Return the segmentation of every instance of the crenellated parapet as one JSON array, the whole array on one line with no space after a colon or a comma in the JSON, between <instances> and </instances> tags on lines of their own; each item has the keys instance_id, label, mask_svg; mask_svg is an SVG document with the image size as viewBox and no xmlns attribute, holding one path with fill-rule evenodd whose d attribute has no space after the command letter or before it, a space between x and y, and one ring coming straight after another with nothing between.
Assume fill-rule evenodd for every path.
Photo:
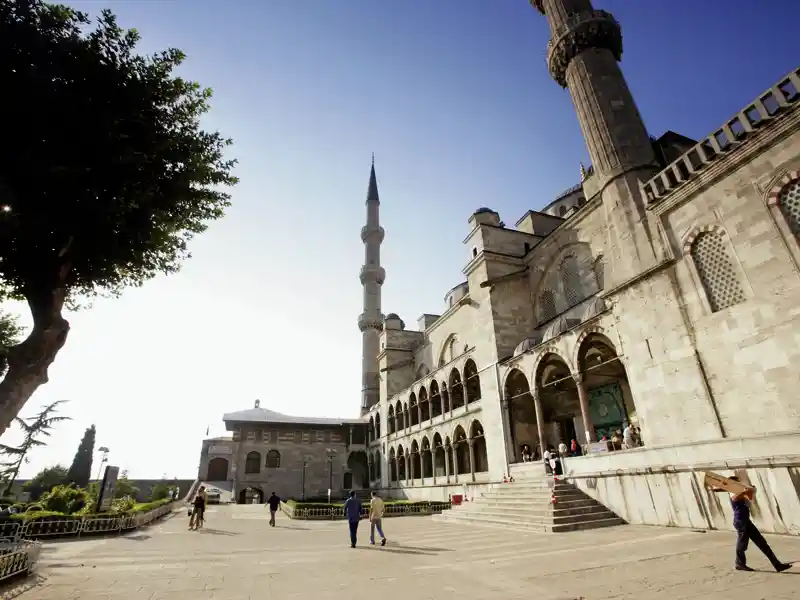
<instances>
[{"instance_id":1,"label":"crenellated parapet","mask_svg":"<svg viewBox=\"0 0 800 600\"><path fill-rule=\"evenodd\" d=\"M552 39L548 43L548 50L547 59L550 72L555 81L563 87L567 87L566 73L571 61L582 52L591 49L607 49L612 53L617 61L621 60L622 52L622 40L621 27L611 14L602 10L592 10L571 15L564 24L555 29Z\"/></svg>"}]
</instances>

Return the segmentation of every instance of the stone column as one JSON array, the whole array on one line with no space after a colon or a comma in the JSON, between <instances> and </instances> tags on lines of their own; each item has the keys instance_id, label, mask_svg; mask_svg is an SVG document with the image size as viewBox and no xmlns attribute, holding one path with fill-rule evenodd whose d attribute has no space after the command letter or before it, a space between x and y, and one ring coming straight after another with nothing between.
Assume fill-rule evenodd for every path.
<instances>
[{"instance_id":1,"label":"stone column","mask_svg":"<svg viewBox=\"0 0 800 600\"><path fill-rule=\"evenodd\" d=\"M413 487L414 483L415 478L416 480L415 464L413 458L414 454L410 453L409 457L411 481L411 484ZM417 456L419 456L418 453Z\"/></svg>"},{"instance_id":2,"label":"stone column","mask_svg":"<svg viewBox=\"0 0 800 600\"><path fill-rule=\"evenodd\" d=\"M469 402L469 400L467 392L466 379L462 379L461 387L462 389L462 395L464 402L464 407L468 406Z\"/></svg>"},{"instance_id":3,"label":"stone column","mask_svg":"<svg viewBox=\"0 0 800 600\"><path fill-rule=\"evenodd\" d=\"M536 417L537 425L537 432L539 437L540 453L542 460L546 449L545 445L543 416L543 412L540 399L537 390L532 394L533 398Z\"/></svg>"},{"instance_id":4,"label":"stone column","mask_svg":"<svg viewBox=\"0 0 800 600\"><path fill-rule=\"evenodd\" d=\"M468 454L470 470L470 477L472 482L476 481L475 480L475 470L474 447L474 439L471 438L467 440L468 448Z\"/></svg>"},{"instance_id":5,"label":"stone column","mask_svg":"<svg viewBox=\"0 0 800 600\"><path fill-rule=\"evenodd\" d=\"M432 472L431 470L432 476L432 481L435 486L436 482L436 474L435 455L434 450L433 448L429 450L429 451L431 462Z\"/></svg>"},{"instance_id":6,"label":"stone column","mask_svg":"<svg viewBox=\"0 0 800 600\"><path fill-rule=\"evenodd\" d=\"M411 467L410 454L408 454L404 457L405 463L405 471L406 485L409 485L409 480Z\"/></svg>"},{"instance_id":7,"label":"stone column","mask_svg":"<svg viewBox=\"0 0 800 600\"><path fill-rule=\"evenodd\" d=\"M421 425L423 421L422 417L423 413L422 408L422 402L418 401L417 409L418 415L418 423Z\"/></svg>"},{"instance_id":8,"label":"stone column","mask_svg":"<svg viewBox=\"0 0 800 600\"><path fill-rule=\"evenodd\" d=\"M407 430L409 429L411 425L410 418L410 410L404 410L404 429Z\"/></svg>"},{"instance_id":9,"label":"stone column","mask_svg":"<svg viewBox=\"0 0 800 600\"><path fill-rule=\"evenodd\" d=\"M594 427L591 420L589 409L588 393L585 388L583 374L579 373L572 375L575 381L579 399L582 419L584 424L585 432L585 443L587 444L596 441L596 437Z\"/></svg>"},{"instance_id":10,"label":"stone column","mask_svg":"<svg viewBox=\"0 0 800 600\"><path fill-rule=\"evenodd\" d=\"M516 462L516 447L513 425L513 420L511 415L512 405L508 398L503 398L502 403L502 415L505 441L506 459L507 465Z\"/></svg>"},{"instance_id":11,"label":"stone column","mask_svg":"<svg viewBox=\"0 0 800 600\"><path fill-rule=\"evenodd\" d=\"M441 417L443 421L446 415L444 408L444 394L440 391L439 397L440 399Z\"/></svg>"},{"instance_id":12,"label":"stone column","mask_svg":"<svg viewBox=\"0 0 800 600\"><path fill-rule=\"evenodd\" d=\"M448 446L442 446L444 457L445 476L446 484L450 482L449 462L448 457Z\"/></svg>"}]
</instances>

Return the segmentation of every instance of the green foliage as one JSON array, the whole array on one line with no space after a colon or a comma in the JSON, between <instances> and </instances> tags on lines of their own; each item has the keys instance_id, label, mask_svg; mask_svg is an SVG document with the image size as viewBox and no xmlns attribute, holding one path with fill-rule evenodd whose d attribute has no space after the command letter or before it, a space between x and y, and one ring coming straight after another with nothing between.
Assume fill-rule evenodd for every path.
<instances>
[{"instance_id":1,"label":"green foliage","mask_svg":"<svg viewBox=\"0 0 800 600\"><path fill-rule=\"evenodd\" d=\"M169 494L171 487L165 484L161 483L154 485L151 491L151 500L154 501L162 500L169 497Z\"/></svg>"},{"instance_id":2,"label":"green foliage","mask_svg":"<svg viewBox=\"0 0 800 600\"><path fill-rule=\"evenodd\" d=\"M6 495L12 488L21 466L28 462L28 453L32 448L46 446L46 442L42 441L39 437L50 437L52 429L56 423L71 419L68 417L55 415L58 406L65 401L57 401L46 406L37 414L26 419L15 417L14 420L22 430L24 435L22 444L16 447L0 444L0 455L5 456L8 460L0 463L0 476L7 482Z\"/></svg>"},{"instance_id":3,"label":"green foliage","mask_svg":"<svg viewBox=\"0 0 800 600\"><path fill-rule=\"evenodd\" d=\"M126 497L135 498L140 490L135 486L125 477L121 477L117 480L113 498L118 499Z\"/></svg>"},{"instance_id":4,"label":"green foliage","mask_svg":"<svg viewBox=\"0 0 800 600\"><path fill-rule=\"evenodd\" d=\"M135 507L136 503L135 499L130 496L122 496L124 497L117 498L112 501L110 509L110 512L118 513L127 512L131 510Z\"/></svg>"},{"instance_id":5,"label":"green foliage","mask_svg":"<svg viewBox=\"0 0 800 600\"><path fill-rule=\"evenodd\" d=\"M136 54L139 32L120 28L113 13L105 9L94 23L86 14L68 7L36 0L0 0L0 54L3 58L0 89L14 91L0 94L0 113L25 126L5 128L0 153L0 231L0 296L24 300L30 305L34 326L24 345L12 347L7 354L8 370L0 386L0 432L20 406L46 379L46 371L65 342L70 325L61 316L63 308L99 294L118 295L125 287L138 286L157 275L174 273L189 256L188 242L223 214L231 196L223 190L238 181L232 174L235 162L223 156L231 141L201 128L200 119L210 108L211 90L174 74L185 58L180 50L168 49L149 56Z\"/></svg>"},{"instance_id":6,"label":"green foliage","mask_svg":"<svg viewBox=\"0 0 800 600\"><path fill-rule=\"evenodd\" d=\"M92 462L94 450L96 433L95 425L91 425L86 431L80 443L68 473L68 481L72 482L78 487L85 488L88 486L91 475Z\"/></svg>"},{"instance_id":7,"label":"green foliage","mask_svg":"<svg viewBox=\"0 0 800 600\"><path fill-rule=\"evenodd\" d=\"M72 514L78 512L85 506L89 499L88 493L86 490L69 485L61 485L55 487L49 492L42 496L41 501L44 510L66 514Z\"/></svg>"},{"instance_id":8,"label":"green foliage","mask_svg":"<svg viewBox=\"0 0 800 600\"><path fill-rule=\"evenodd\" d=\"M31 500L36 501L44 494L50 491L53 487L67 483L67 469L59 464L55 466L44 468L32 479L24 484L23 490L29 494Z\"/></svg>"},{"instance_id":9,"label":"green foliage","mask_svg":"<svg viewBox=\"0 0 800 600\"><path fill-rule=\"evenodd\" d=\"M235 162L224 160L223 153L230 141L201 129L199 120L210 108L211 91L173 74L186 57L179 49L168 49L151 56L136 55L139 32L120 28L112 11L104 10L93 25L88 15L62 5L47 4L38 0L0 0L0 55L6 57L3 86L16 92L0 96L1 114L12 115L27 127L8 129L0 154L0 180L9 210L4 236L0 239L0 274L12 296L23 297L34 283L50 286L56 281L66 286L70 294L93 295L103 290L114 293L162 273L173 273L188 255L186 243L194 235L205 230L207 222L222 217L230 197L219 188L237 183L231 172Z\"/></svg>"},{"instance_id":10,"label":"green foliage","mask_svg":"<svg viewBox=\"0 0 800 600\"><path fill-rule=\"evenodd\" d=\"M168 498L160 500L146 503L137 504L133 507L132 512L147 512L168 504L171 502Z\"/></svg>"},{"instance_id":11,"label":"green foliage","mask_svg":"<svg viewBox=\"0 0 800 600\"><path fill-rule=\"evenodd\" d=\"M20 342L24 331L21 326L19 326L17 317L0 311L0 378L4 375L7 369L7 365L6 352L8 348L17 344Z\"/></svg>"}]
</instances>

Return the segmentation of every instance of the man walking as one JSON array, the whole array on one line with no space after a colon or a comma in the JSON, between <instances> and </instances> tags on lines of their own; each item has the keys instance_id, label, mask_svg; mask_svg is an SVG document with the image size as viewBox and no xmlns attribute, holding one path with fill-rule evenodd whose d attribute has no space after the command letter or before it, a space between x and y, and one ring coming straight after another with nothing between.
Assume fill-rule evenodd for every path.
<instances>
[{"instance_id":1,"label":"man walking","mask_svg":"<svg viewBox=\"0 0 800 600\"><path fill-rule=\"evenodd\" d=\"M356 491L351 491L349 496L344 505L344 513L348 521L351 543L351 548L355 548L357 541L357 531L361 515L362 505L360 501L356 496Z\"/></svg>"},{"instance_id":2,"label":"man walking","mask_svg":"<svg viewBox=\"0 0 800 600\"><path fill-rule=\"evenodd\" d=\"M279 509L281 500L273 491L268 499L267 503L270 513L270 519L269 524L271 527L275 527L275 519L276 513Z\"/></svg>"},{"instance_id":3,"label":"man walking","mask_svg":"<svg viewBox=\"0 0 800 600\"><path fill-rule=\"evenodd\" d=\"M377 530L381 538L381 546L385 546L387 541L382 529L382 520L385 508L383 500L377 496L377 492L373 491L371 495L369 514L370 526L370 544L375 545L375 530Z\"/></svg>"},{"instance_id":4,"label":"man walking","mask_svg":"<svg viewBox=\"0 0 800 600\"><path fill-rule=\"evenodd\" d=\"M753 486L738 494L730 494L733 513L733 524L738 534L736 548L735 569L741 571L754 571L746 563L746 552L750 539L761 550L771 563L776 572L783 572L792 567L791 563L782 563L776 556L766 540L750 519L750 504L756 491ZM739 481L737 475L728 479Z\"/></svg>"}]
</instances>

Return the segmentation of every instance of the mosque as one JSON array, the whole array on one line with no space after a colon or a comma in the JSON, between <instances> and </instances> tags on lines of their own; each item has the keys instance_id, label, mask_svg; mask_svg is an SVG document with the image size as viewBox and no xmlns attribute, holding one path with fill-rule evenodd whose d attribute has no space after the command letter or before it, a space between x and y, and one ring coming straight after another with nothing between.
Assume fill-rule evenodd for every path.
<instances>
[{"instance_id":1,"label":"mosque","mask_svg":"<svg viewBox=\"0 0 800 600\"><path fill-rule=\"evenodd\" d=\"M208 447L225 445L235 464L279 439L256 434L270 418L282 444L318 444L317 454L336 466L337 490L363 485L401 498L443 500L457 494L470 499L506 479L543 476L543 461L523 462L524 446L538 459L546 449L575 441L582 453L564 461L564 477L627 522L702 528L726 527L725 507L700 484L702 470L744 473L760 490L754 514L762 531L800 534L800 398L797 393L800 352L800 68L770 83L769 87L699 141L671 131L654 138L647 130L620 68L623 34L615 17L586 0L530 0L551 27L546 62L554 81L570 93L591 160L576 183L540 211L528 210L510 228L492 208L481 207L468 217L462 281L445 293L442 307L419 317L413 330L396 313L383 314L381 290L387 276L379 256L384 233L374 161L369 175L365 226L360 230L366 256L360 274L365 304L357 322L363 338L361 419L298 423L259 407L225 417L235 441L207 441L199 478L208 478ZM292 493L297 496L300 466L309 455L292 451ZM320 491L335 479L321 466L312 478ZM226 468L223 474L238 494L245 484ZM619 441L626 427L639 431L635 445Z\"/></svg>"}]
</instances>

